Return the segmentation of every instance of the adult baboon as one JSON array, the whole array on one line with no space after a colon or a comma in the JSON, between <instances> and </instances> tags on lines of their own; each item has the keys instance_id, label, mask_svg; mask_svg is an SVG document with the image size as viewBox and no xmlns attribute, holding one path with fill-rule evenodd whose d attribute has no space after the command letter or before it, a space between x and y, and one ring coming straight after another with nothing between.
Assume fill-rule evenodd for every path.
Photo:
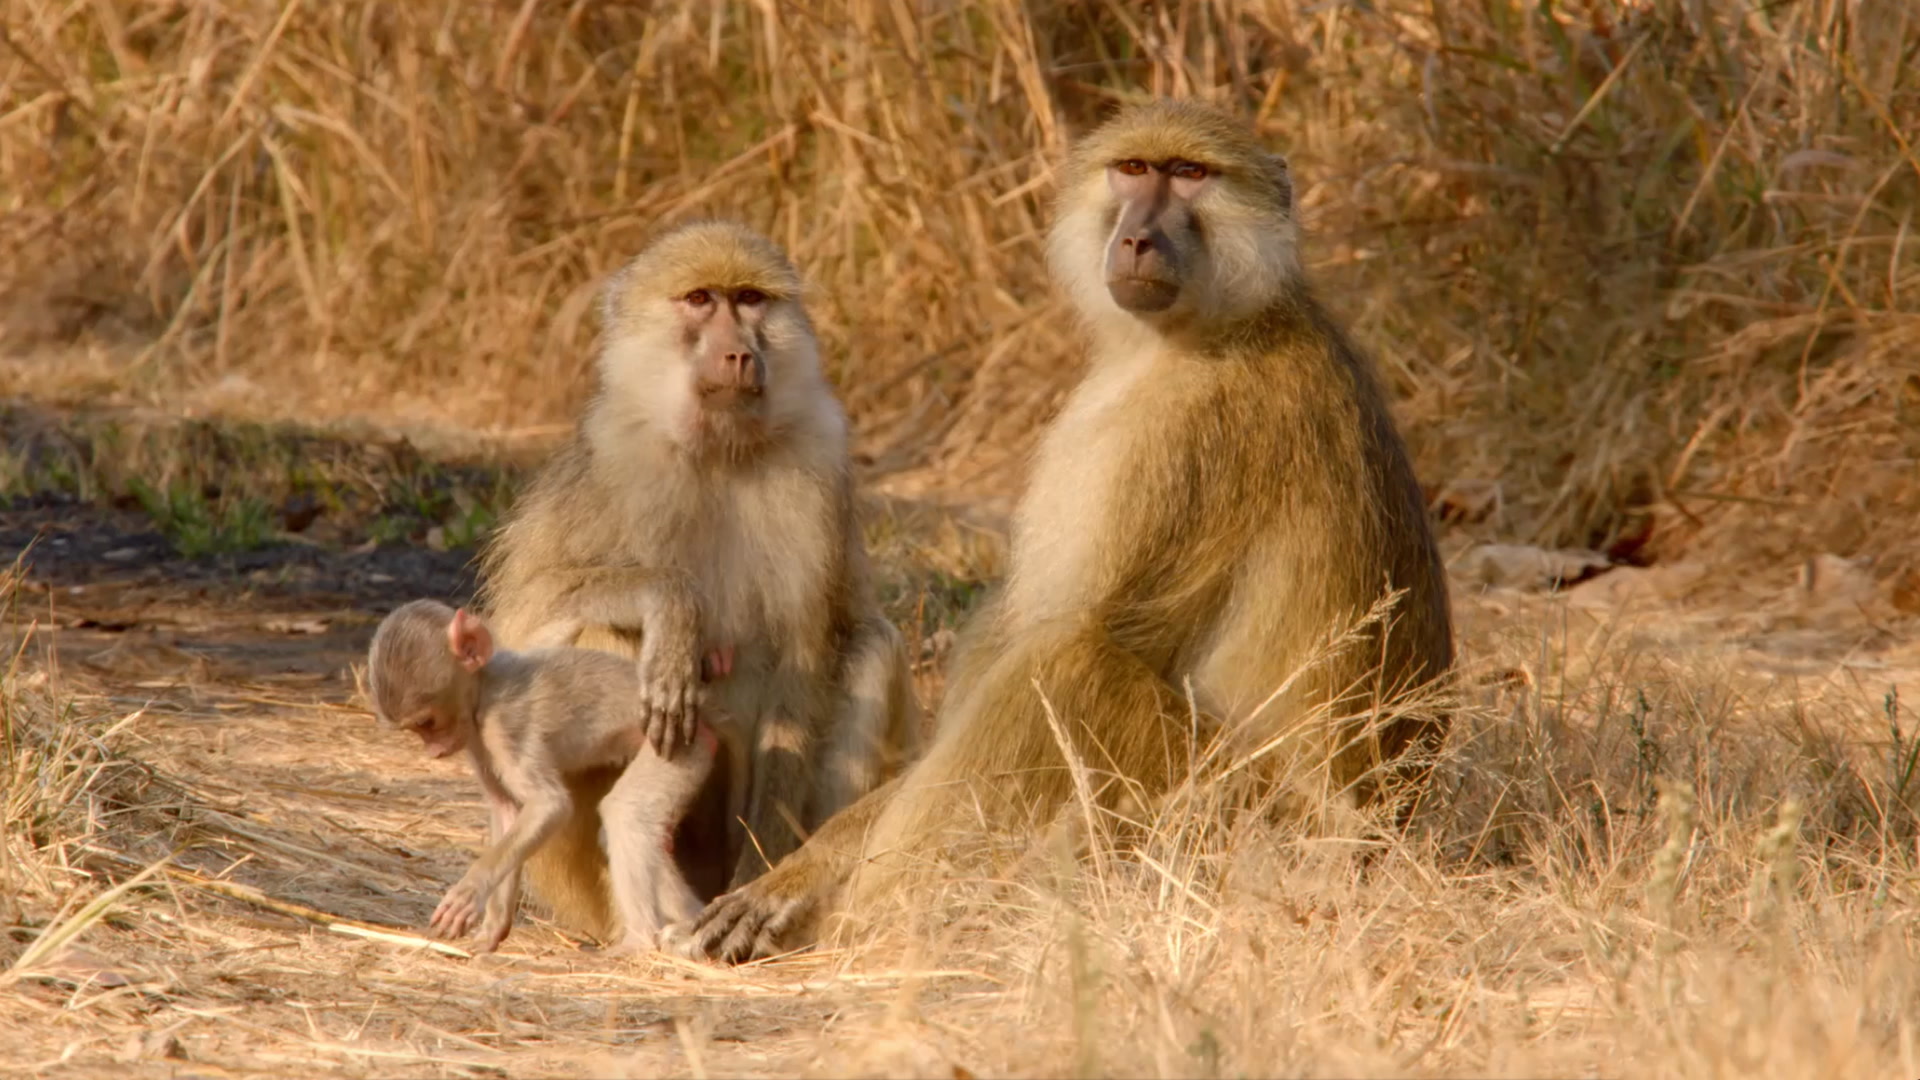
<instances>
[{"instance_id":1,"label":"adult baboon","mask_svg":"<svg viewBox=\"0 0 1920 1080\"><path fill-rule=\"evenodd\" d=\"M530 484L484 555L484 599L497 634L511 648L565 626L567 642L628 655L639 665L653 740L669 752L691 735L694 712L712 719L722 742L714 770L676 840L676 859L704 898L747 881L796 846L808 830L888 777L917 749L918 717L902 637L878 609L855 516L845 415L822 371L797 272L774 243L739 225L704 222L664 235L616 276L604 291L600 384L575 437ZM561 924L605 940L615 935L597 814L582 811L527 860L527 882ZM617 773L602 769L575 777L574 805L596 807ZM732 660L727 678L701 687L701 656L719 650Z\"/></svg>"},{"instance_id":2,"label":"adult baboon","mask_svg":"<svg viewBox=\"0 0 1920 1080\"><path fill-rule=\"evenodd\" d=\"M1090 330L1093 365L1045 436L1014 520L1010 577L993 603L973 619L931 746L905 774L840 814L770 872L708 905L693 931L692 952L734 959L768 953L795 942L845 885L840 906L856 913L919 879L938 856L955 854L980 811L996 826L1024 828L1060 808L1072 784L1046 710L1050 707L1088 767L1127 779L1152 797L1183 775L1190 720L1184 689L1243 746L1259 745L1313 716L1352 717L1393 694L1432 683L1452 667L1453 645L1445 578L1410 462L1372 372L1308 289L1298 261L1289 169L1233 118L1202 104L1164 101L1126 109L1079 144L1065 167L1049 245L1050 268ZM1434 712L1404 714L1368 731L1360 719L1318 724L1332 783L1364 801L1374 795L1373 771L1446 723ZM1390 590L1403 590L1389 619L1365 624L1357 644L1308 666L1331 635L1354 625Z\"/></svg>"}]
</instances>

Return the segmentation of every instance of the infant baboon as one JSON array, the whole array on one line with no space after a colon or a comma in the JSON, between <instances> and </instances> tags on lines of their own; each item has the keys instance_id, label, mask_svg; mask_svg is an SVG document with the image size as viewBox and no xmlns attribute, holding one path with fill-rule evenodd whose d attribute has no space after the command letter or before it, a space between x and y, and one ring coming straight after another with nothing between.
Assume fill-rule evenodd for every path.
<instances>
[{"instance_id":1,"label":"infant baboon","mask_svg":"<svg viewBox=\"0 0 1920 1080\"><path fill-rule=\"evenodd\" d=\"M1009 578L995 599L972 619L930 747L904 775L839 815L769 873L707 906L693 932L695 952L738 960L800 941L831 906L857 915L958 853L967 823L984 810L995 827L1030 828L1063 805L1072 783L1046 712L1050 706L1086 763L1155 797L1187 773L1188 684L1205 723L1246 752L1320 714L1353 718L1445 676L1454 655L1446 581L1411 465L1371 369L1315 299L1300 271L1289 169L1234 118L1201 104L1166 101L1128 108L1080 142L1064 169L1049 244L1049 266L1090 329L1093 365L1046 433L1013 523ZM1380 768L1447 722L1431 709L1376 724L1321 721L1298 742L1257 760L1274 774L1283 758L1327 760L1333 786L1362 801L1375 796ZM1354 645L1309 668L1329 637L1359 621L1391 590L1404 590L1388 619L1367 625ZM1128 786L1114 783L1101 796L1111 802Z\"/></svg>"},{"instance_id":2,"label":"infant baboon","mask_svg":"<svg viewBox=\"0 0 1920 1080\"><path fill-rule=\"evenodd\" d=\"M462 937L479 920L479 949L491 952L507 937L516 912L521 868L530 852L586 809L574 804L568 779L584 770L606 768L618 775L597 806L606 824L612 895L625 933L614 953L650 950L662 928L696 915L702 900L685 881L670 854L674 831L711 768L716 743L710 729L698 728L690 749L664 759L649 745L640 674L632 663L608 653L559 646L514 653L495 649L486 625L468 613L431 600L415 600L385 617L369 646L368 692L380 721L418 734L430 756L442 758L466 749L490 806L489 846L437 906L428 928L442 937Z\"/></svg>"},{"instance_id":3,"label":"infant baboon","mask_svg":"<svg viewBox=\"0 0 1920 1080\"><path fill-rule=\"evenodd\" d=\"M484 598L501 639L511 644L566 627L577 645L630 657L639 667L653 734L668 748L683 736L694 711L717 709L720 759L680 835L675 858L706 897L749 880L800 842L805 832L891 775L917 749L918 716L902 637L878 609L855 516L845 416L822 371L797 272L773 243L738 224L704 223L671 231L636 258L605 287L598 388L573 440L534 479L484 553ZM562 925L603 939L614 932L596 817L583 812L530 857L528 880ZM732 674L700 700L693 668L702 652L722 644L732 648ZM591 807L613 774L601 771L572 777L574 801Z\"/></svg>"}]
</instances>

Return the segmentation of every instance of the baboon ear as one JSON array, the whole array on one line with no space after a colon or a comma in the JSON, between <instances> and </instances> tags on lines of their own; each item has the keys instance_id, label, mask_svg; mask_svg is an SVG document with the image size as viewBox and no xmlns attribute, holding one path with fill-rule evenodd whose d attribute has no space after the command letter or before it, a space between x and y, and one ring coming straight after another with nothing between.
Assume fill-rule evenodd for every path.
<instances>
[{"instance_id":1,"label":"baboon ear","mask_svg":"<svg viewBox=\"0 0 1920 1080\"><path fill-rule=\"evenodd\" d=\"M1289 213L1293 211L1293 186L1289 166L1285 157L1278 153L1270 153L1265 156L1265 164L1269 175L1277 187L1281 208Z\"/></svg>"},{"instance_id":2,"label":"baboon ear","mask_svg":"<svg viewBox=\"0 0 1920 1080\"><path fill-rule=\"evenodd\" d=\"M452 652L463 668L469 672L477 672L487 664L494 651L490 631L482 621L462 608L456 611L448 627L449 644Z\"/></svg>"}]
</instances>

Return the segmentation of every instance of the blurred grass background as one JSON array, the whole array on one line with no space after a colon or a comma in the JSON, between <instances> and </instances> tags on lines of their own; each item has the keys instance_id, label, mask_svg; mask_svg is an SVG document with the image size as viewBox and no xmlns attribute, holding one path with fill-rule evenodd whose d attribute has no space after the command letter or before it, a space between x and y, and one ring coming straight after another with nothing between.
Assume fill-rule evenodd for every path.
<instances>
[{"instance_id":1,"label":"blurred grass background","mask_svg":"<svg viewBox=\"0 0 1920 1080\"><path fill-rule=\"evenodd\" d=\"M1077 344L1041 265L1053 162L1067 141L1119 102L1148 94L1205 95L1237 106L1295 164L1312 274L1385 371L1438 511L1514 540L1595 547L1638 563L1700 552L1733 565L1821 550L1871 558L1880 577L1920 571L1920 248L1909 234L1920 193L1920 10L1906 0L1596 0L1592 3L993 0L299 3L0 0L0 371L8 394L58 402L125 403L321 423L359 417L544 436L563 429L587 388L596 282L664 225L694 215L738 216L787 245L813 284L813 307L873 481L970 498L1018 481L1018 457L1080 368Z\"/></svg>"}]
</instances>

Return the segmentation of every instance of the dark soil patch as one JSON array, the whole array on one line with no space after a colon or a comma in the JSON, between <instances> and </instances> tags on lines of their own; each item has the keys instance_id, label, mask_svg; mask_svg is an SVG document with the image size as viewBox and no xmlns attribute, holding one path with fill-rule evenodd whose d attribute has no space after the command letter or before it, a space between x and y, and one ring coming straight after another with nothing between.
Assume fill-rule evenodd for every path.
<instances>
[{"instance_id":1,"label":"dark soil patch","mask_svg":"<svg viewBox=\"0 0 1920 1080\"><path fill-rule=\"evenodd\" d=\"M349 548L290 542L271 543L251 551L191 557L181 556L145 514L89 504L59 496L41 495L14 499L0 511L0 557L10 562L23 554L28 587L58 589L77 599L90 591L117 592L133 587L186 591L204 600L297 601L306 607L349 606L380 614L414 597L431 596L456 604L470 601L475 587L472 549L440 551L407 544L372 544Z\"/></svg>"}]
</instances>

